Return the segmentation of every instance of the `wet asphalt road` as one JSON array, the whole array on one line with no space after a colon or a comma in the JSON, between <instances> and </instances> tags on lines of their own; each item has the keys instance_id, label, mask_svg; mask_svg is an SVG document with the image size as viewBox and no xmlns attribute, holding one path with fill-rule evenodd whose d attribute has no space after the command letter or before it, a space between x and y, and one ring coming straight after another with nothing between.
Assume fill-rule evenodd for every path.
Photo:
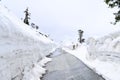
<instances>
[{"instance_id":1,"label":"wet asphalt road","mask_svg":"<svg viewBox=\"0 0 120 80\"><path fill-rule=\"evenodd\" d=\"M53 57L52 61L47 64L46 69L48 69L47 75L46 73L42 79L43 80L105 80L103 77L97 74L92 70L89 68L82 62L77 58L70 54L63 51L58 50L61 54L55 56L51 56Z\"/></svg>"}]
</instances>

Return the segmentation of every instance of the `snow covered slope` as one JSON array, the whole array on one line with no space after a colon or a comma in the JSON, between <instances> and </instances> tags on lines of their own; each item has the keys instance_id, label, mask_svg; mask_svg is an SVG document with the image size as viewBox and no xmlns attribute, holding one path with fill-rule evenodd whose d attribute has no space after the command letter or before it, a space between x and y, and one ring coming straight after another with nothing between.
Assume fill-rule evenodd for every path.
<instances>
[{"instance_id":1,"label":"snow covered slope","mask_svg":"<svg viewBox=\"0 0 120 80\"><path fill-rule=\"evenodd\" d=\"M0 4L0 80L31 80L27 78L25 78L26 76L27 75L33 80L39 80L36 76L36 79L35 78L36 74L39 77L41 77L41 74L44 73L44 69L42 67L47 59L48 62L49 61L45 56L49 54L51 50L55 47L55 44L49 39L41 35L33 30L28 26L21 21L22 20L17 19L17 17L13 15L11 11L4 7ZM37 67L38 72L29 74L30 75L26 74L26 73L33 71L35 71L36 70L31 70L35 68L33 67ZM45 61L41 62L42 58L44 60L45 58ZM39 66L38 64L39 62ZM31 78L30 76L31 74Z\"/></svg>"}]
</instances>

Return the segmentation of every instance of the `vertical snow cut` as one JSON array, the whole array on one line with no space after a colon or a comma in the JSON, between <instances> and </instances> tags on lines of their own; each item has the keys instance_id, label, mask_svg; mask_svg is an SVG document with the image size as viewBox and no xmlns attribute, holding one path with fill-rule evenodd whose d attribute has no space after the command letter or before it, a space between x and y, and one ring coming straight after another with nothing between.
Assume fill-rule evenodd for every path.
<instances>
[{"instance_id":1,"label":"vertical snow cut","mask_svg":"<svg viewBox=\"0 0 120 80\"><path fill-rule=\"evenodd\" d=\"M52 59L50 59L46 58L45 56L49 55L50 51L55 47L55 43L53 42L49 39L41 35L37 35L39 34L34 30L25 24L15 16L12 12L2 5L0 3L0 79L2 80L30 80L30 78L28 79L27 75L29 74L29 78L30 76L32 80L39 80L38 78L42 77L42 74L44 74L46 70L43 68L42 68L44 64ZM40 61L43 60L45 61Z\"/></svg>"}]
</instances>

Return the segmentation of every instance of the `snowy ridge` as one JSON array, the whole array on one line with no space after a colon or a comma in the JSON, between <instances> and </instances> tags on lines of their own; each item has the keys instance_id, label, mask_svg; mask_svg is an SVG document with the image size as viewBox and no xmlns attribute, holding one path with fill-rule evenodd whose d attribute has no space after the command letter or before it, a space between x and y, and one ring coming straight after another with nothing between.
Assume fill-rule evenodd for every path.
<instances>
[{"instance_id":1,"label":"snowy ridge","mask_svg":"<svg viewBox=\"0 0 120 80\"><path fill-rule=\"evenodd\" d=\"M30 30L32 29L21 21L22 20L17 19L17 17L13 15L12 11L11 13L8 9L6 9L0 5L0 19L1 25L0 23L1 28L0 26L0 32L2 33L1 37L10 38L14 40L14 39L17 40L15 39L22 41L21 40L25 38L23 37L25 37L29 38L23 41L33 41L31 40L36 41L40 41L40 40L45 43L49 42L53 42L52 41L45 37L43 38L44 37L40 35L36 35L39 33L36 33L34 30ZM20 36L18 37L16 38L16 36Z\"/></svg>"},{"instance_id":2,"label":"snowy ridge","mask_svg":"<svg viewBox=\"0 0 120 80\"><path fill-rule=\"evenodd\" d=\"M0 79L3 80L30 80L30 78L27 77L27 75L31 75L31 79L32 80L41 80L37 78L39 77L40 78L42 74L44 74L46 70L47 69L42 68L45 64L46 63L52 59L50 59L46 58L45 56L49 55L51 51L55 48L56 44L49 39L39 34L34 30L31 29L30 26L28 26L21 21L22 20L17 19L17 17L10 11L2 5L0 3ZM38 73L37 71L38 69Z\"/></svg>"}]
</instances>

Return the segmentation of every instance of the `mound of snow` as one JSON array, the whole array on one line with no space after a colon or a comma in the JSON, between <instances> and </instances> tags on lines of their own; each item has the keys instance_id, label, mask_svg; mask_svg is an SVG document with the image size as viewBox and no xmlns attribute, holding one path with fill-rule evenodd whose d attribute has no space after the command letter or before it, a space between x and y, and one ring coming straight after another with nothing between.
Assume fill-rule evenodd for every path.
<instances>
[{"instance_id":1,"label":"mound of snow","mask_svg":"<svg viewBox=\"0 0 120 80\"><path fill-rule=\"evenodd\" d=\"M89 38L87 42L88 46L87 51L88 51L87 56L88 56L88 60L83 60L85 63L89 65L93 68L94 68L95 71L102 75L108 80L120 80L120 75L119 77L120 71L120 67L119 69L120 65L120 32L114 32L116 33L112 33L107 35L103 37L98 39L90 38Z\"/></svg>"},{"instance_id":2,"label":"mound of snow","mask_svg":"<svg viewBox=\"0 0 120 80\"><path fill-rule=\"evenodd\" d=\"M24 73L23 80L40 80L41 77L42 79L42 75L43 75L48 71L45 69L41 67L47 63L47 62L51 61L51 58L49 58L45 57L45 58L40 61L40 62L33 64L31 69L29 69L29 68L24 70L23 75ZM41 66L41 64L42 64L42 65Z\"/></svg>"},{"instance_id":3,"label":"mound of snow","mask_svg":"<svg viewBox=\"0 0 120 80\"><path fill-rule=\"evenodd\" d=\"M94 58L98 58L102 60L106 60L111 61L111 60L115 62L119 62L120 58L120 32L117 32L113 33L98 39L90 38L88 39L87 43L89 46L88 50L91 56L92 59L94 56Z\"/></svg>"},{"instance_id":4,"label":"mound of snow","mask_svg":"<svg viewBox=\"0 0 120 80\"><path fill-rule=\"evenodd\" d=\"M32 75L36 75L40 77L42 74L40 73L45 71L42 67L42 66L38 64L35 64L36 63L40 62L47 54L48 56L50 52L55 46L55 44L49 39L43 36L38 34L35 30L33 30L28 26L21 21L22 20L17 19L17 17L10 11L2 5L0 3L0 79L3 80L31 80L27 78L22 77L27 74L23 74L25 71L30 72L32 72L28 74L30 74L32 78L31 79L34 80L40 80L36 77L38 79L33 79ZM46 59L41 63L42 65L44 64L48 61L50 60ZM33 69L33 64L34 64L34 68ZM38 73L37 71L38 69ZM34 74L31 74L32 73Z\"/></svg>"},{"instance_id":5,"label":"mound of snow","mask_svg":"<svg viewBox=\"0 0 120 80\"><path fill-rule=\"evenodd\" d=\"M100 60L97 56L97 58L93 60L91 60L91 56L89 52L88 53L88 49L86 45L85 44L83 45L84 44L80 45L77 49L73 50L71 50L67 48L64 48L62 49L69 53L73 55L79 59L83 62L89 67L97 73L105 78L105 80L120 80L120 75L119 77L120 73L120 64L116 63L112 61L113 62L109 61L104 61ZM104 57L104 58L102 57L103 59L107 59Z\"/></svg>"}]
</instances>

